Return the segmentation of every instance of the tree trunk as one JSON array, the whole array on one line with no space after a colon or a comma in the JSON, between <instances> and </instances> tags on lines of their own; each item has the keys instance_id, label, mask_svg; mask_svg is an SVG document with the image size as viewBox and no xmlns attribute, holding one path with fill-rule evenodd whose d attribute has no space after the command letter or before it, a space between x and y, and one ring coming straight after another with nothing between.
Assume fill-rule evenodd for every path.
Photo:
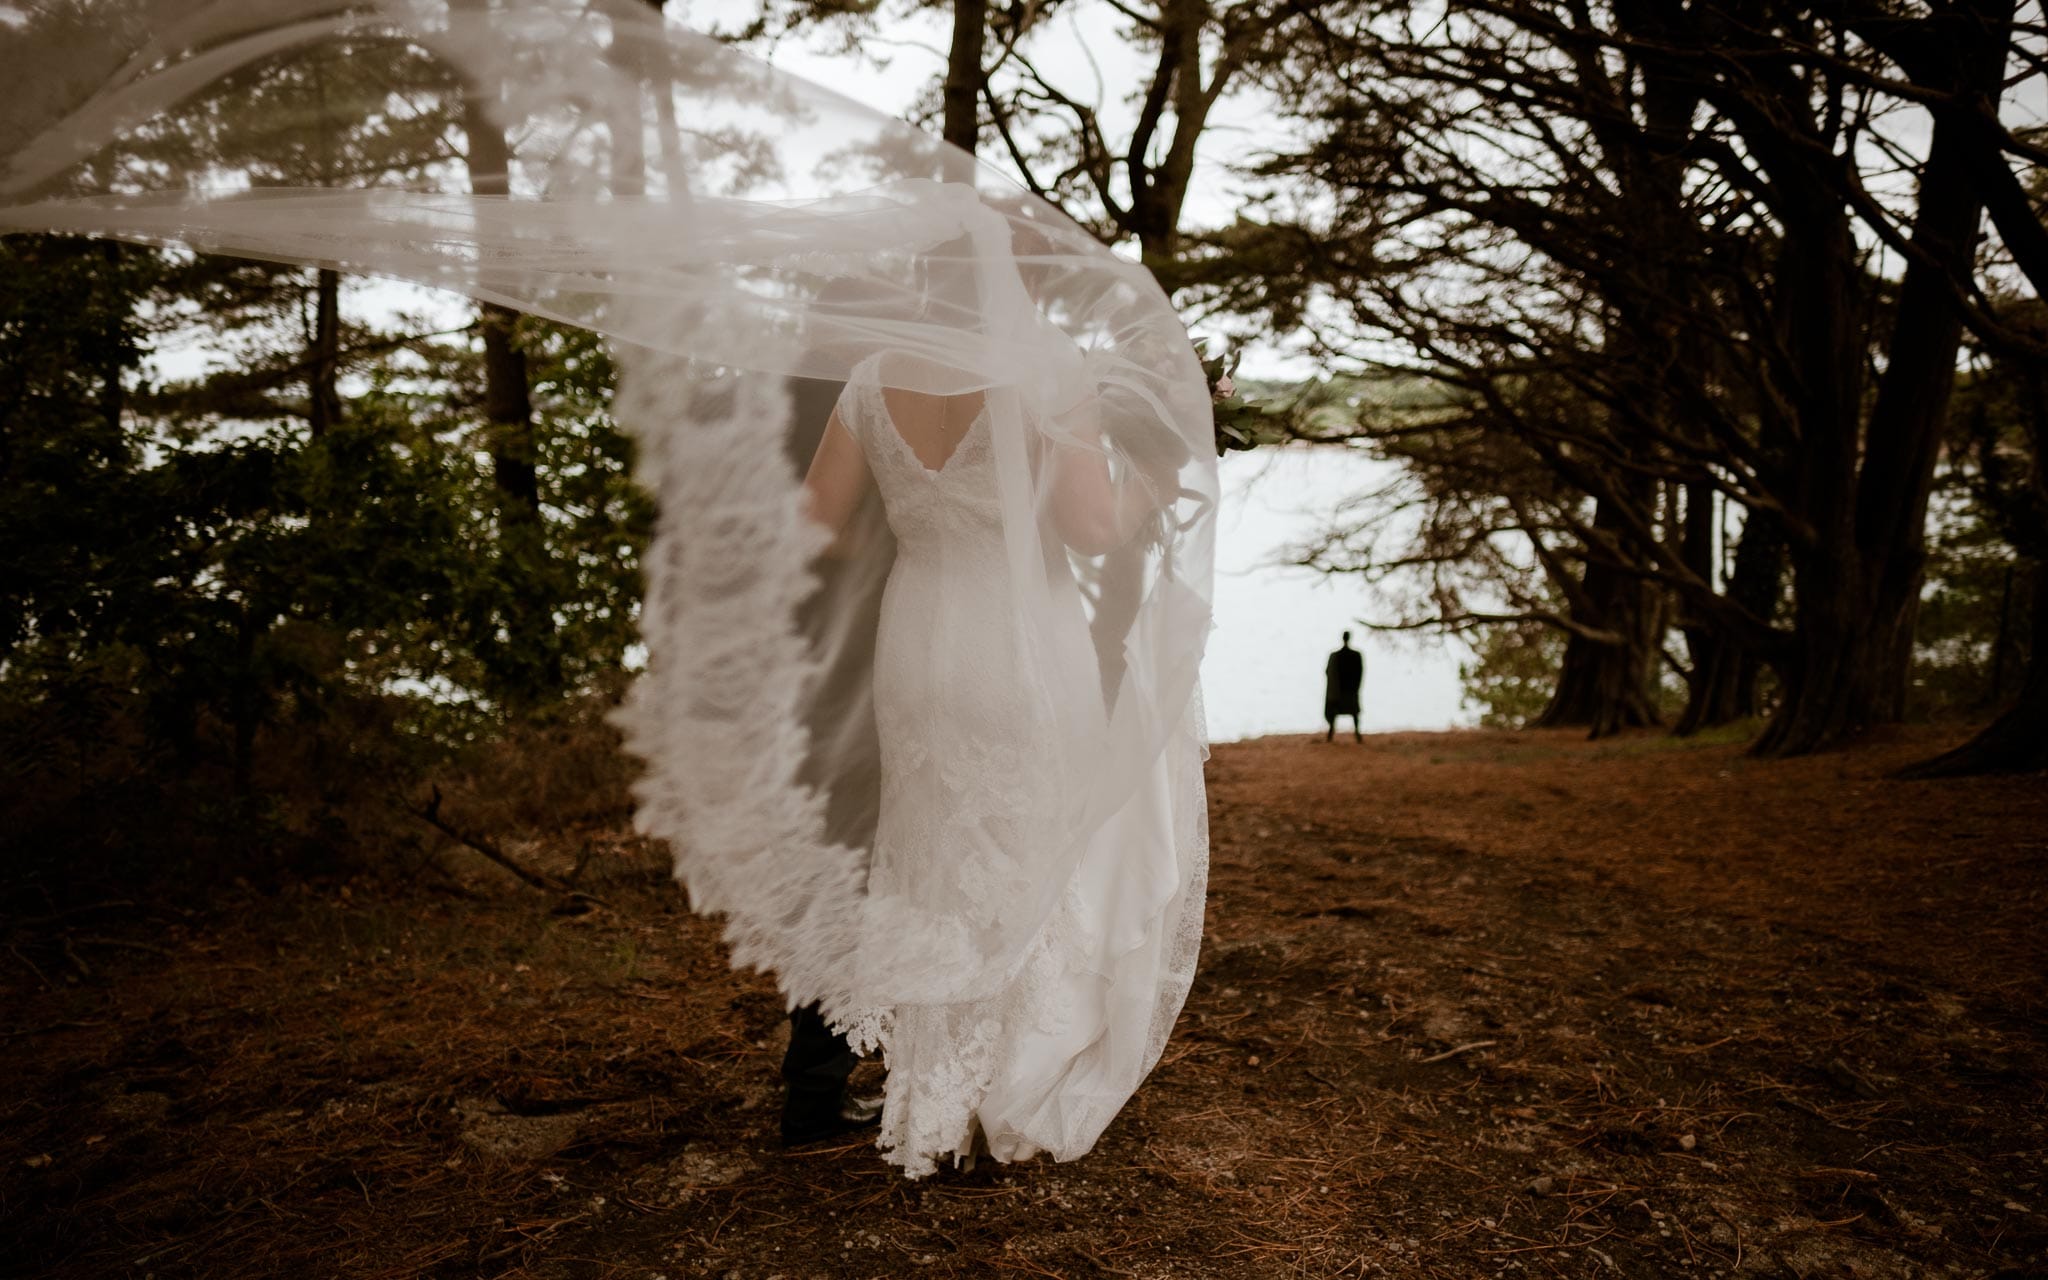
<instances>
[{"instance_id":1,"label":"tree trunk","mask_svg":"<svg viewBox=\"0 0 2048 1280\"><path fill-rule=\"evenodd\" d=\"M308 390L309 433L317 440L341 420L341 406L338 389L340 336L339 305L340 272L327 268L318 268L315 276L314 318L309 355ZM323 187L335 186L334 127L324 114L326 103L324 63L316 58L311 65L317 105L323 113L316 122L318 182Z\"/></svg>"},{"instance_id":2,"label":"tree trunk","mask_svg":"<svg viewBox=\"0 0 2048 1280\"><path fill-rule=\"evenodd\" d=\"M1575 634L1568 641L1555 693L1543 712L1531 724L1536 728L1585 727L1590 738L1602 738L1629 728L1654 726L1662 722L1650 689L1656 669L1654 652L1639 644L1603 644ZM1612 623L1624 622L1618 610L1607 615Z\"/></svg>"},{"instance_id":3,"label":"tree trunk","mask_svg":"<svg viewBox=\"0 0 2048 1280\"><path fill-rule=\"evenodd\" d=\"M1950 280L1968 277L1982 205L1955 150L1955 128L1936 122L1921 183L1913 239L1932 259L1910 264L1901 283L1884 375L1862 439L1854 432L1855 402L1846 396L1801 419L1807 435L1801 482L1816 540L1794 556L1797 584L1794 648L1786 699L1754 750L1761 755L1784 756L1820 750L1903 715L1924 559L1925 517L1962 334L1962 317L1952 301ZM1815 264L1788 268L1802 275L1809 308L1840 307L1852 252L1845 229L1809 257L1788 242L1786 254ZM1828 335L1842 346L1829 353L1835 361L1861 359L1853 332Z\"/></svg>"},{"instance_id":4,"label":"tree trunk","mask_svg":"<svg viewBox=\"0 0 2048 1280\"><path fill-rule=\"evenodd\" d=\"M1675 736L1687 736L1703 728L1737 718L1727 713L1730 705L1738 701L1735 655L1721 630L1712 626L1708 618L1687 612L1682 604L1678 627L1685 639L1692 669L1686 673L1688 701L1673 732ZM1715 517L1715 494L1712 486L1704 482L1692 482L1683 489L1685 507L1681 527L1681 557L1687 569L1705 582L1713 581Z\"/></svg>"},{"instance_id":5,"label":"tree trunk","mask_svg":"<svg viewBox=\"0 0 2048 1280\"><path fill-rule=\"evenodd\" d=\"M338 298L340 275L338 271L322 268L316 274L314 321L308 375L310 432L317 439L341 421L342 407L338 389L340 334Z\"/></svg>"},{"instance_id":6,"label":"tree trunk","mask_svg":"<svg viewBox=\"0 0 2048 1280\"><path fill-rule=\"evenodd\" d=\"M1793 555L1798 592L1793 655L1787 667L1787 697L1754 751L1779 756L1815 751L1903 715L1924 562L1924 524L1963 328L1953 284L1971 279L1984 199L1969 162L1973 127L1967 118L1937 112L1920 181L1911 242L1925 255L1910 262L1900 284L1882 378L1861 439L1851 429L1856 401L1846 397L1800 416L1802 466L1817 460L1800 485L1803 510L1817 537ZM1997 109L2010 30L2006 24L1971 20L1932 45L1945 61L1949 90ZM1845 229L1805 244L1786 241L1787 273L1799 275L1808 324L1848 294L1841 289L1853 252ZM1820 379L1830 359L1862 361L1857 346L1800 359L1800 325L1793 323L1785 337L1800 376ZM1830 222L1841 213L1838 200L1825 198Z\"/></svg>"},{"instance_id":7,"label":"tree trunk","mask_svg":"<svg viewBox=\"0 0 2048 1280\"><path fill-rule=\"evenodd\" d=\"M1219 92L1235 72L1235 62L1220 59L1208 84L1203 81L1203 32L1212 15L1206 0L1163 0L1159 12L1159 57L1141 103L1139 116L1123 158L1130 189L1130 202L1120 228L1138 240L1142 261L1172 289L1172 268L1178 256L1179 223L1192 176L1197 141ZM1173 129L1163 148L1156 146L1170 104Z\"/></svg>"},{"instance_id":8,"label":"tree trunk","mask_svg":"<svg viewBox=\"0 0 2048 1280\"><path fill-rule=\"evenodd\" d=\"M253 763L257 733L262 718L264 691L256 670L256 651L261 638L269 629L269 619L259 621L245 602L240 608L235 641L235 667L231 677L230 716L232 735L232 793L238 797L249 795L253 785Z\"/></svg>"},{"instance_id":9,"label":"tree trunk","mask_svg":"<svg viewBox=\"0 0 2048 1280\"><path fill-rule=\"evenodd\" d=\"M502 665L518 700L539 702L560 689L563 675L551 604L543 584L547 550L541 512L536 443L527 360L516 339L517 311L484 302L479 307L479 324L484 352L486 442L500 499L498 529L499 574L505 588L506 663ZM509 190L509 149L501 128L474 92L465 99L464 117L471 188L475 194L504 196Z\"/></svg>"},{"instance_id":10,"label":"tree trunk","mask_svg":"<svg viewBox=\"0 0 2048 1280\"><path fill-rule=\"evenodd\" d=\"M480 305L480 326L483 341L485 382L484 409L489 428L489 445L495 483L503 500L500 519L509 524L530 524L538 522L540 510L527 360L516 340L517 311L487 303Z\"/></svg>"},{"instance_id":11,"label":"tree trunk","mask_svg":"<svg viewBox=\"0 0 2048 1280\"><path fill-rule=\"evenodd\" d=\"M2048 568L2037 564L2031 577L2031 643L2026 675L2016 702L1969 741L1948 752L1900 771L1897 778L1921 779L2048 770Z\"/></svg>"},{"instance_id":12,"label":"tree trunk","mask_svg":"<svg viewBox=\"0 0 2048 1280\"><path fill-rule=\"evenodd\" d=\"M514 340L518 313L496 304L482 303L479 308L486 383L484 408L489 426L489 445L497 486L507 502L502 518L513 524L537 519L539 508L527 359ZM468 139L468 164L472 191L477 195L504 196L509 188L509 151L502 129L474 96L465 100L465 129Z\"/></svg>"},{"instance_id":13,"label":"tree trunk","mask_svg":"<svg viewBox=\"0 0 2048 1280\"><path fill-rule=\"evenodd\" d=\"M1581 583L1590 610L1590 616L1573 618L1591 628L1623 636L1621 643L1603 642L1576 632L1570 634L1553 698L1531 727L1585 727L1595 739L1627 729L1662 723L1652 692L1659 660L1656 640L1662 621L1658 599L1646 580L1600 558L1611 553L1611 547L1588 559ZM1594 529L1615 529L1621 522L1604 499L1595 510Z\"/></svg>"},{"instance_id":14,"label":"tree trunk","mask_svg":"<svg viewBox=\"0 0 2048 1280\"><path fill-rule=\"evenodd\" d=\"M2013 664L2015 634L2013 610L2015 588L2016 566L2008 564L2004 572L1997 621L1993 638L1991 671L1980 705L1983 709L1991 709L2003 704L2007 694L2007 675Z\"/></svg>"},{"instance_id":15,"label":"tree trunk","mask_svg":"<svg viewBox=\"0 0 2048 1280\"><path fill-rule=\"evenodd\" d=\"M980 117L980 95L983 83L982 55L984 47L988 5L987 0L954 0L954 24L943 91L943 138L947 142L973 155L978 145Z\"/></svg>"},{"instance_id":16,"label":"tree trunk","mask_svg":"<svg viewBox=\"0 0 2048 1280\"><path fill-rule=\"evenodd\" d=\"M98 404L110 441L120 440L125 400L123 373L127 343L118 332L126 324L127 314L116 313L110 327L115 331L108 336L114 339L106 344L107 357L100 371L101 390ZM119 241L101 241L100 250L108 269L108 281L119 280L124 247Z\"/></svg>"},{"instance_id":17,"label":"tree trunk","mask_svg":"<svg viewBox=\"0 0 2048 1280\"><path fill-rule=\"evenodd\" d=\"M1707 729L1745 720L1756 714L1756 684L1760 666L1754 655L1733 642L1725 633L1708 630L1687 638L1694 665L1688 679L1688 701L1672 732L1675 737L1686 737Z\"/></svg>"},{"instance_id":18,"label":"tree trunk","mask_svg":"<svg viewBox=\"0 0 2048 1280\"><path fill-rule=\"evenodd\" d=\"M1727 630L1701 622L1685 630L1694 669L1689 679L1688 702L1673 732L1679 737L1749 718L1758 713L1757 684L1763 664L1760 656ZM1729 598L1756 617L1769 621L1775 612L1784 557L1784 540L1781 522L1769 512L1753 511L1745 522L1727 592Z\"/></svg>"}]
</instances>

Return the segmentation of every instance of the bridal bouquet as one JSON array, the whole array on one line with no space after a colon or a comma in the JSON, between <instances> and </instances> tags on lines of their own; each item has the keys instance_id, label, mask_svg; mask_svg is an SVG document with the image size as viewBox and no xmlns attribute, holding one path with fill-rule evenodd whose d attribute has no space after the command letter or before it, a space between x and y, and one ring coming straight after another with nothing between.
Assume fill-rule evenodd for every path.
<instances>
[{"instance_id":1,"label":"bridal bouquet","mask_svg":"<svg viewBox=\"0 0 2048 1280\"><path fill-rule=\"evenodd\" d=\"M1275 412L1240 396L1232 375L1238 361L1238 353L1226 349L1211 357L1205 340L1196 345L1210 390L1216 450L1219 457L1230 451L1251 449L1261 444L1274 443L1281 437L1272 430L1268 420L1275 416Z\"/></svg>"}]
</instances>

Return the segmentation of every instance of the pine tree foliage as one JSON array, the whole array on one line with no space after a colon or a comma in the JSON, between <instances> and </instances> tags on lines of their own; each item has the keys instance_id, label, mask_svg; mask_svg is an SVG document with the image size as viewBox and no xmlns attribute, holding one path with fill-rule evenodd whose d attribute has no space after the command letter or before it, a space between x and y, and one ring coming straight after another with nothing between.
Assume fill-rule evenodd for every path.
<instances>
[{"instance_id":1,"label":"pine tree foliage","mask_svg":"<svg viewBox=\"0 0 2048 1280\"><path fill-rule=\"evenodd\" d=\"M482 411L482 353L472 323L450 330L355 299L339 345L340 418L315 431L306 388L303 316L317 284L310 273L52 237L11 237L0 244L0 575L0 730L15 837L34 837L38 812L79 839L73 818L90 799L115 827L135 828L138 806L193 807L176 794L247 804L318 778L312 810L347 808L366 789L392 794L427 765L506 729L510 718L556 715L582 695L612 690L634 654L638 556L651 522L650 500L630 482L630 445L608 412L614 367L593 336L535 323L523 337L535 371L541 565L508 566L497 550L501 508ZM511 643L516 610L538 582L554 622L547 654ZM148 382L149 357L205 347L217 364L181 381ZM541 664L563 673L548 702L535 702L532 673Z\"/></svg>"}]
</instances>

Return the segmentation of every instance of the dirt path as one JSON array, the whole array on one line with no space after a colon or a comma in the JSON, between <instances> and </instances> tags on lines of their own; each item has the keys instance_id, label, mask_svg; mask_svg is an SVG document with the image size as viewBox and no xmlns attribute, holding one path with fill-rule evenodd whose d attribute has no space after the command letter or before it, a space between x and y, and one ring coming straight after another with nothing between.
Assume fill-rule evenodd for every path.
<instances>
[{"instance_id":1,"label":"dirt path","mask_svg":"<svg viewBox=\"0 0 2048 1280\"><path fill-rule=\"evenodd\" d=\"M1883 772L1937 745L1933 734L1812 761L1760 766L1729 747L1474 733L1377 737L1361 748L1288 738L1217 748L1211 767L1216 869L1203 971L1165 1064L1087 1160L902 1182L859 1144L787 1155L772 1146L779 1008L767 984L727 973L711 926L686 915L651 851L607 836L590 885L607 907L572 917L480 870L465 897L361 884L237 899L202 916L119 907L13 926L0 1036L0 1273L76 1277L574 1277L1219 1276L2021 1277L2048 1274L2048 1035L2043 1035L2048 792L2039 779L1902 785Z\"/></svg>"}]
</instances>

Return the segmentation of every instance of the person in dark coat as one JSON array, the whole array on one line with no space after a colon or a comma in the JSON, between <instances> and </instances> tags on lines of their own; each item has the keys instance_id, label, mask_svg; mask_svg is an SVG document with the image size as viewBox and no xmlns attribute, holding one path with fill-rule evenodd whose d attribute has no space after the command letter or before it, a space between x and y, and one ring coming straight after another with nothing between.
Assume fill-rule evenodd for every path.
<instances>
[{"instance_id":1,"label":"person in dark coat","mask_svg":"<svg viewBox=\"0 0 2048 1280\"><path fill-rule=\"evenodd\" d=\"M1359 725L1360 693L1364 672L1363 655L1350 646L1351 634L1348 630L1342 633L1343 646L1330 655L1326 665L1326 686L1324 712L1327 727L1326 742L1333 741L1337 720L1341 715L1352 718L1355 741L1362 741L1362 732Z\"/></svg>"}]
</instances>

